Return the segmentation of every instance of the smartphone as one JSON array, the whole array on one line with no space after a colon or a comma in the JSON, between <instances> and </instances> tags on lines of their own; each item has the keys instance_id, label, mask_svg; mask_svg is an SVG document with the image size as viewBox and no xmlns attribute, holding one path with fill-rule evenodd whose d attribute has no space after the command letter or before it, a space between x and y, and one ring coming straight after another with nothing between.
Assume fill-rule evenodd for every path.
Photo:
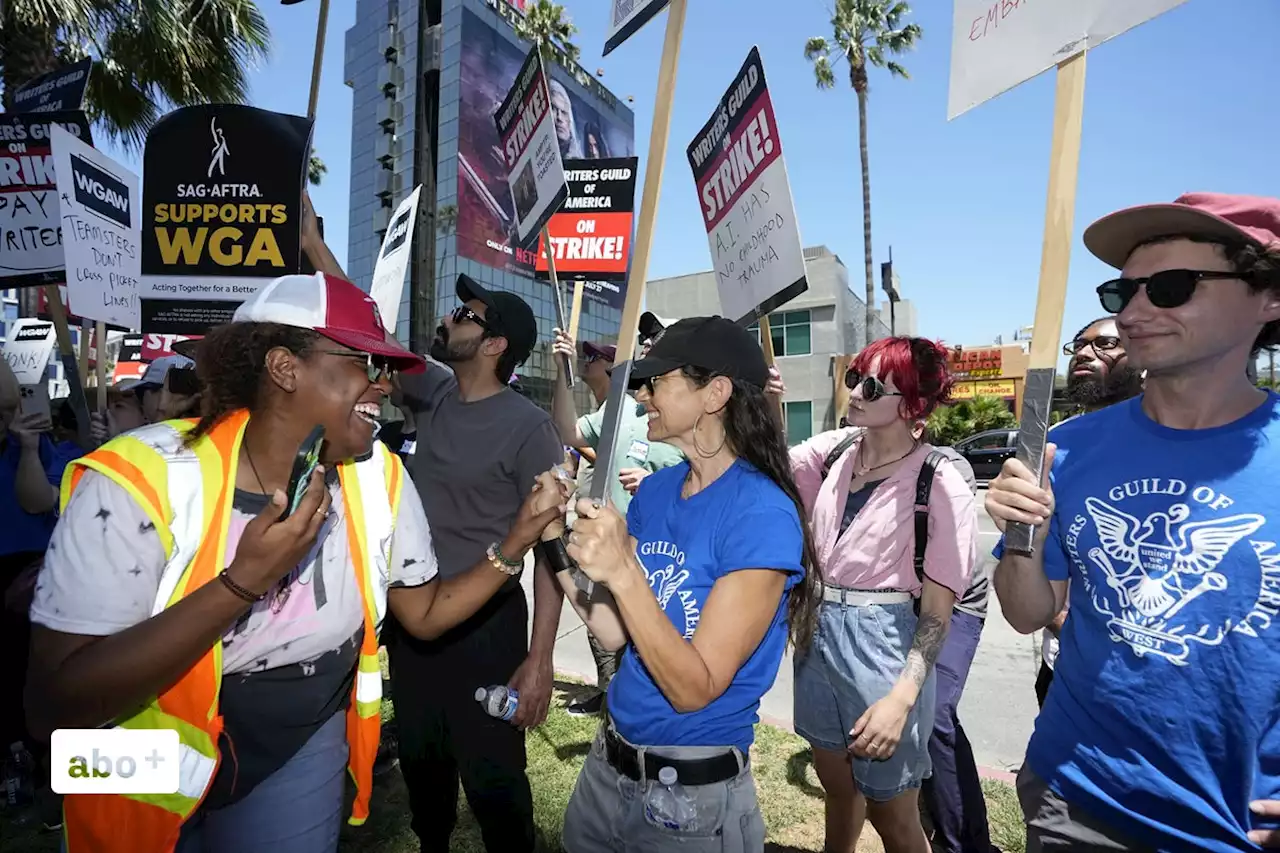
<instances>
[{"instance_id":1,"label":"smartphone","mask_svg":"<svg viewBox=\"0 0 1280 853\"><path fill-rule=\"evenodd\" d=\"M295 458L287 493L288 503L279 520L284 521L296 511L305 494L313 472L319 464L325 431L323 426L317 425L302 443Z\"/></svg>"},{"instance_id":2,"label":"smartphone","mask_svg":"<svg viewBox=\"0 0 1280 853\"><path fill-rule=\"evenodd\" d=\"M48 392L47 382L43 382L33 385L20 385L20 415L42 415L47 418L52 418L51 403Z\"/></svg>"}]
</instances>

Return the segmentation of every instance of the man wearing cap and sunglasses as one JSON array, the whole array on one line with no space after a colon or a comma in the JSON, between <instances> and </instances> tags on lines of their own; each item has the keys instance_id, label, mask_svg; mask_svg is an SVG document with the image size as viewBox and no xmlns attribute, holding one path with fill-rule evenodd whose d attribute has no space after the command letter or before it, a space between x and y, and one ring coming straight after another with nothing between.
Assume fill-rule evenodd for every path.
<instances>
[{"instance_id":1,"label":"man wearing cap and sunglasses","mask_svg":"<svg viewBox=\"0 0 1280 853\"><path fill-rule=\"evenodd\" d=\"M539 725L547 716L553 681L552 654L564 593L541 559L535 564L533 629L529 637L526 597L517 578L520 563L509 562L513 579L476 616L435 642L420 642L397 633L388 643L398 723L400 765L409 793L413 828L427 853L448 851L456 816L459 777L488 850L515 853L534 850L532 793L527 778L524 730ZM538 338L535 317L529 305L515 294L489 290L462 274L455 285L459 306L441 322L429 351L436 363L419 377L402 377L403 406L415 417L418 442L410 468L432 528L441 576L464 571L504 538L537 476L563 460L563 447L548 414L507 385L516 367L528 358ZM477 688L509 684L519 692L518 712L510 723L488 716L473 697Z\"/></svg>"},{"instance_id":2,"label":"man wearing cap and sunglasses","mask_svg":"<svg viewBox=\"0 0 1280 853\"><path fill-rule=\"evenodd\" d=\"M1122 275L1097 288L1104 309L1115 314L1118 336L1133 367L1146 370L1144 394L1058 427L1047 449L1045 477L1012 459L988 490L986 509L1001 528L1011 521L1038 524L1032 556L997 550L996 590L1008 622L1025 634L1045 626L1072 597L1054 681L1030 742L1017 787L1028 824L1028 850L1237 850L1280 845L1280 563L1280 498L1274 486L1280 471L1280 396L1252 386L1244 369L1260 349L1280 343L1280 200L1195 192L1170 203L1131 208L1106 216L1085 230L1084 245Z\"/></svg>"}]
</instances>

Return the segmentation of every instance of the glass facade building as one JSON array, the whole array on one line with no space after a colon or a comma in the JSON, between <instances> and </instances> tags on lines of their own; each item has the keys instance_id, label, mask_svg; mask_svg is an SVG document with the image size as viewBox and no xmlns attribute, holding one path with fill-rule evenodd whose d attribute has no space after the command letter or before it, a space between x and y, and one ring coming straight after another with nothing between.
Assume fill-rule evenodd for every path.
<instances>
[{"instance_id":1,"label":"glass facade building","mask_svg":"<svg viewBox=\"0 0 1280 853\"><path fill-rule=\"evenodd\" d=\"M356 24L345 34L344 80L353 90L350 205L347 272L359 286L368 290L380 245L395 206L419 183L423 188L410 268L396 324L396 337L423 353L439 320L456 306L456 275L465 274L487 287L517 293L531 305L538 320L539 346L518 372L530 397L547 406L555 368L548 351L556 312L550 286L534 278L508 239L511 204L500 159L493 157L492 113L504 96L529 45L516 37L513 24L521 12L504 0L357 0ZM634 154L634 115L583 68L549 62L553 108L563 90L562 153L571 157L624 156ZM584 298L578 338L608 343L616 339L622 304ZM563 285L567 311L573 284ZM589 405L584 396L578 403L581 412Z\"/></svg>"}]
</instances>

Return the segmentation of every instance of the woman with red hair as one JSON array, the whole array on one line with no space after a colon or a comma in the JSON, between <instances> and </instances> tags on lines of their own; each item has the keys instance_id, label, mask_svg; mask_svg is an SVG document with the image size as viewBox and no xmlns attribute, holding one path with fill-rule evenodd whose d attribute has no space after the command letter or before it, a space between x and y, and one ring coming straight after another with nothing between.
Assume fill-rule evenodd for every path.
<instances>
[{"instance_id":1,"label":"woman with red hair","mask_svg":"<svg viewBox=\"0 0 1280 853\"><path fill-rule=\"evenodd\" d=\"M818 775L826 794L826 851L853 853L865 818L869 818L890 853L927 853L929 846L919 821L919 787L931 770L928 745L935 714L934 664L946 637L954 603L965 590L977 559L977 522L973 495L961 474L946 460L939 461L932 479L922 572L915 561L916 486L932 448L916 439L916 423L948 399L952 384L944 346L922 338L896 337L876 341L855 357L844 379L851 392L847 418L852 428L822 433L791 451L793 471L811 526L822 572L821 593L792 627L796 638L794 719L796 731L811 743Z\"/></svg>"}]
</instances>

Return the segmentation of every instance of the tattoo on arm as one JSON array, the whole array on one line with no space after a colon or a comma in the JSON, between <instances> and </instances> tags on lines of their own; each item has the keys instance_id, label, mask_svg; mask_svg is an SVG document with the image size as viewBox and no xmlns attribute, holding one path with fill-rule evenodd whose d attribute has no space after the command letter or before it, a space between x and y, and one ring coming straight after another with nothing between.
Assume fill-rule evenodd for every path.
<instances>
[{"instance_id":1,"label":"tattoo on arm","mask_svg":"<svg viewBox=\"0 0 1280 853\"><path fill-rule=\"evenodd\" d=\"M949 622L931 613L921 613L911 648L908 655L905 672L917 688L921 688L938 657L949 628Z\"/></svg>"}]
</instances>

